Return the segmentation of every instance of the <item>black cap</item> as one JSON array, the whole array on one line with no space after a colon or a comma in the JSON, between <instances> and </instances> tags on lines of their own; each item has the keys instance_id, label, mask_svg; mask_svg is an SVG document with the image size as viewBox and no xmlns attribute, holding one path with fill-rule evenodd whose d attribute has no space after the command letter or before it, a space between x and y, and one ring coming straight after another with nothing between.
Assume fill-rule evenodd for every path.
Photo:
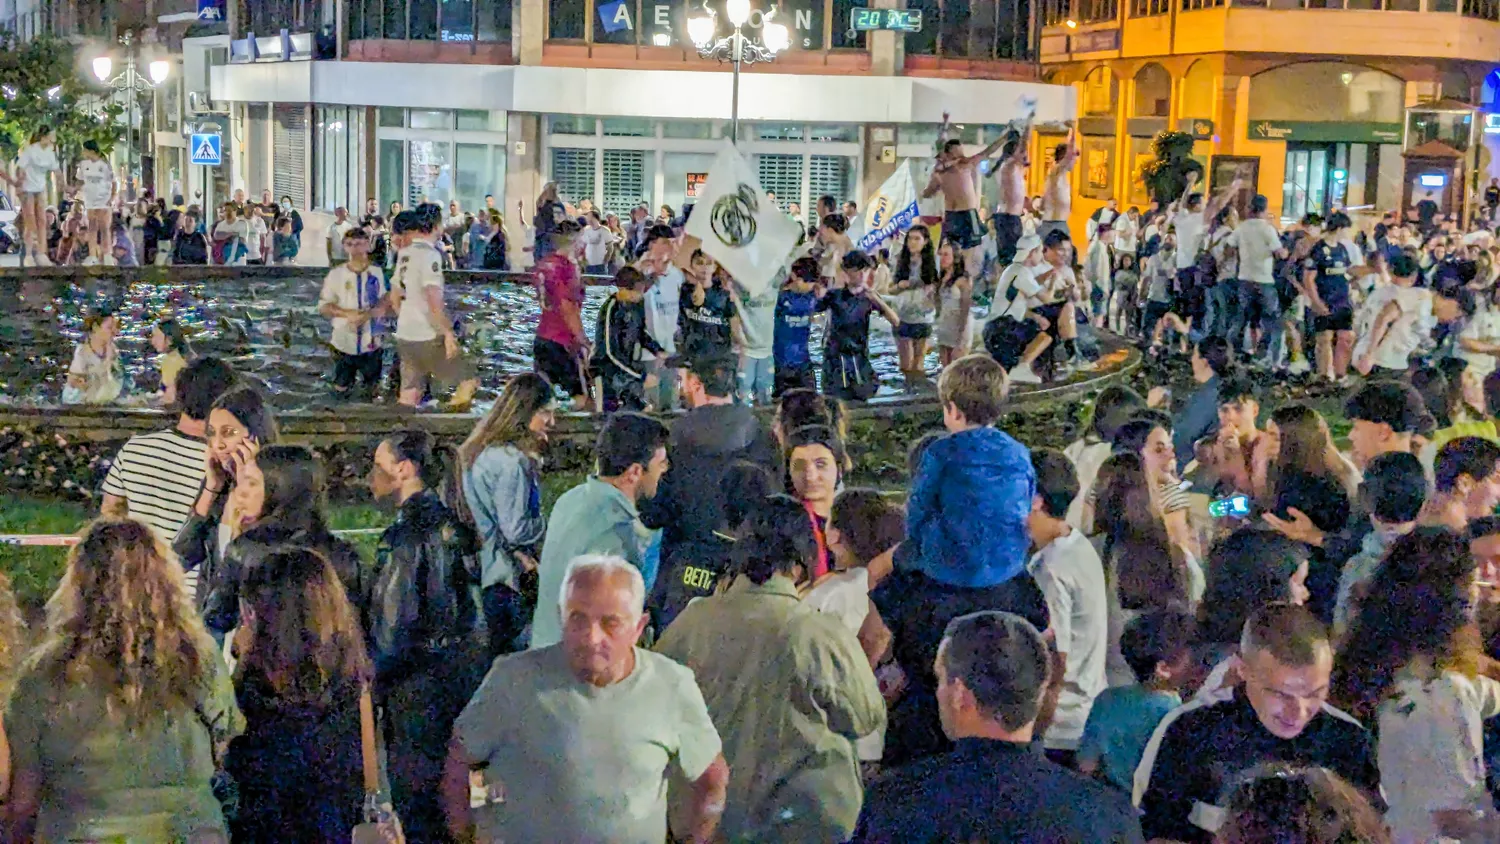
<instances>
[{"instance_id":1,"label":"black cap","mask_svg":"<svg viewBox=\"0 0 1500 844\"><path fill-rule=\"evenodd\" d=\"M738 375L738 362L736 357L729 355L680 353L670 357L665 363L669 367L688 370L703 383L705 391L708 395L720 398L734 396Z\"/></svg>"}]
</instances>

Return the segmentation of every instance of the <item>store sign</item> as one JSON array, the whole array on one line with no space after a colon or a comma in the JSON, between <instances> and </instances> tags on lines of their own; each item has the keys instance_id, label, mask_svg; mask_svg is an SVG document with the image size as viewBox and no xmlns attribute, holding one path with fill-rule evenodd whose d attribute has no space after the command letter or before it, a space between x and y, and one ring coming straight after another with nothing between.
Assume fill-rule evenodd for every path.
<instances>
[{"instance_id":1,"label":"store sign","mask_svg":"<svg viewBox=\"0 0 1500 844\"><path fill-rule=\"evenodd\" d=\"M851 29L857 32L886 30L908 32L920 32L922 28L922 14L921 10L905 9L872 9L859 7L851 9Z\"/></svg>"},{"instance_id":2,"label":"store sign","mask_svg":"<svg viewBox=\"0 0 1500 844\"><path fill-rule=\"evenodd\" d=\"M706 183L708 177L708 173L686 173L686 181L685 198L695 199L699 196L702 185Z\"/></svg>"},{"instance_id":3,"label":"store sign","mask_svg":"<svg viewBox=\"0 0 1500 844\"><path fill-rule=\"evenodd\" d=\"M1197 118L1179 118L1177 125L1178 131L1188 133L1196 140L1210 140L1214 137L1215 125L1212 120Z\"/></svg>"},{"instance_id":4,"label":"store sign","mask_svg":"<svg viewBox=\"0 0 1500 844\"><path fill-rule=\"evenodd\" d=\"M600 31L609 36L628 31L632 35L609 38L612 43L638 43L661 47L689 45L686 35L686 17L704 12L702 3L686 3L681 0L645 0L639 7L639 21L635 0L610 0L596 5L599 20L596 29L596 38ZM815 50L823 47L823 4L812 0L785 0L775 6L775 15L769 19L788 27L790 39L789 49ZM767 12L753 8L745 25L747 35L755 36L768 20ZM731 32L722 4L716 1L710 5L717 11L719 26L715 37L723 37ZM638 39L634 34L637 25L642 31Z\"/></svg>"},{"instance_id":5,"label":"store sign","mask_svg":"<svg viewBox=\"0 0 1500 844\"><path fill-rule=\"evenodd\" d=\"M614 0L614 2L599 4L597 8L602 29L607 33L612 33L632 28L630 11L634 4L627 5L623 0Z\"/></svg>"},{"instance_id":6,"label":"store sign","mask_svg":"<svg viewBox=\"0 0 1500 844\"><path fill-rule=\"evenodd\" d=\"M225 21L225 11L224 0L198 0L197 7L197 19L201 21L220 22Z\"/></svg>"},{"instance_id":7,"label":"store sign","mask_svg":"<svg viewBox=\"0 0 1500 844\"><path fill-rule=\"evenodd\" d=\"M1398 123L1353 122L1251 121L1248 133L1251 140L1361 143L1400 143L1402 138L1402 125Z\"/></svg>"}]
</instances>

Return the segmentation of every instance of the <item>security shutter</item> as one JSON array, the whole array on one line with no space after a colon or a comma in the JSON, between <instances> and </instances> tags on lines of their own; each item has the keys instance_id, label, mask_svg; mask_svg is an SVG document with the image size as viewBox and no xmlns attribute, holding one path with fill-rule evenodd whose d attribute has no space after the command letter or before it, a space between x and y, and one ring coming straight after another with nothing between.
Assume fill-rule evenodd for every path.
<instances>
[{"instance_id":1,"label":"security shutter","mask_svg":"<svg viewBox=\"0 0 1500 844\"><path fill-rule=\"evenodd\" d=\"M852 182L852 160L845 156L825 156L813 155L810 159L809 179L810 193L809 201L814 202L823 195L831 195L840 203L851 198Z\"/></svg>"},{"instance_id":2,"label":"security shutter","mask_svg":"<svg viewBox=\"0 0 1500 844\"><path fill-rule=\"evenodd\" d=\"M763 189L776 195L778 205L785 211L793 201L803 205L802 186L802 172L803 156L796 154L762 154L757 156L757 173Z\"/></svg>"},{"instance_id":3,"label":"security shutter","mask_svg":"<svg viewBox=\"0 0 1500 844\"><path fill-rule=\"evenodd\" d=\"M276 104L273 110L273 139L274 155L273 188L278 202L281 196L290 196L294 208L306 208L307 119L305 106Z\"/></svg>"},{"instance_id":4,"label":"security shutter","mask_svg":"<svg viewBox=\"0 0 1500 844\"><path fill-rule=\"evenodd\" d=\"M611 150L603 152L603 207L607 213L619 214L624 219L632 208L643 203L649 204L644 177L645 168L644 163L646 152L641 150Z\"/></svg>"},{"instance_id":5,"label":"security shutter","mask_svg":"<svg viewBox=\"0 0 1500 844\"><path fill-rule=\"evenodd\" d=\"M579 200L592 197L594 190L595 164L595 150L589 149L554 147L551 151L551 180L557 183L560 197L564 202L576 204Z\"/></svg>"}]
</instances>

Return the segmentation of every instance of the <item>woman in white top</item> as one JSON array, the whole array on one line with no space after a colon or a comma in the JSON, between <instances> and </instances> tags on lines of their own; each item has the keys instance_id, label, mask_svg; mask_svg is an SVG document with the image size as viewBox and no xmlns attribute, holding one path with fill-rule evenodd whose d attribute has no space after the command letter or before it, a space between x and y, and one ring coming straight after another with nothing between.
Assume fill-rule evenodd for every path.
<instances>
[{"instance_id":1,"label":"woman in white top","mask_svg":"<svg viewBox=\"0 0 1500 844\"><path fill-rule=\"evenodd\" d=\"M945 241L939 250L940 282L935 293L936 305L936 317L933 338L938 347L940 365L945 367L966 353L970 346L971 329L972 281L967 272L962 257L957 254L951 242Z\"/></svg>"},{"instance_id":2,"label":"woman in white top","mask_svg":"<svg viewBox=\"0 0 1500 844\"><path fill-rule=\"evenodd\" d=\"M53 266L46 253L46 231L44 213L50 172L61 169L55 148L55 137L51 127L43 126L34 132L29 142L20 151L17 161L17 172L7 180L20 191L22 235L33 266Z\"/></svg>"},{"instance_id":3,"label":"woman in white top","mask_svg":"<svg viewBox=\"0 0 1500 844\"><path fill-rule=\"evenodd\" d=\"M265 243L269 235L269 230L260 207L252 204L248 206L248 210L245 222L248 235L244 244L246 248L245 263L251 265L260 265L264 263Z\"/></svg>"},{"instance_id":4,"label":"woman in white top","mask_svg":"<svg viewBox=\"0 0 1500 844\"><path fill-rule=\"evenodd\" d=\"M248 256L248 242L250 238L250 228L247 221L239 217L238 210L234 203L226 203L223 207L223 218L215 224L211 238L217 243L222 243L223 265L230 266L244 266Z\"/></svg>"},{"instance_id":5,"label":"woman in white top","mask_svg":"<svg viewBox=\"0 0 1500 844\"><path fill-rule=\"evenodd\" d=\"M1466 538L1441 528L1418 528L1389 547L1337 657L1332 686L1334 700L1356 718L1375 727L1381 788L1389 806L1386 818L1396 843L1442 841L1447 816L1493 814L1496 809L1486 788L1482 721L1500 715L1500 683L1480 673L1485 659L1475 618L1477 601L1495 602L1494 571L1478 572Z\"/></svg>"},{"instance_id":6,"label":"woman in white top","mask_svg":"<svg viewBox=\"0 0 1500 844\"><path fill-rule=\"evenodd\" d=\"M108 314L96 314L85 318L83 324L85 338L76 348L68 373L62 399L64 404L107 404L116 400L122 391L118 353L115 343L118 326L117 318Z\"/></svg>"},{"instance_id":7,"label":"woman in white top","mask_svg":"<svg viewBox=\"0 0 1500 844\"><path fill-rule=\"evenodd\" d=\"M935 291L939 281L939 272L934 245L929 230L919 224L908 231L897 258L890 288L890 303L902 321L896 330L899 364L908 392L925 379L925 358L935 316Z\"/></svg>"},{"instance_id":8,"label":"woman in white top","mask_svg":"<svg viewBox=\"0 0 1500 844\"><path fill-rule=\"evenodd\" d=\"M1114 247L1117 254L1122 253L1134 255L1138 249L1138 237L1140 233L1140 213L1137 207L1131 206L1124 215L1117 217L1113 224L1113 228L1116 233Z\"/></svg>"}]
</instances>

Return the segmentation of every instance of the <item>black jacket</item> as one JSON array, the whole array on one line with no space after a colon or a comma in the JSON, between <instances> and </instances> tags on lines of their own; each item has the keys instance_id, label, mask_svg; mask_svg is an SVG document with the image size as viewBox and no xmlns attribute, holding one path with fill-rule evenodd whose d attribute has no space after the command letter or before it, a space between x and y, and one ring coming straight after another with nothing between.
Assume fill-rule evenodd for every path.
<instances>
[{"instance_id":1,"label":"black jacket","mask_svg":"<svg viewBox=\"0 0 1500 844\"><path fill-rule=\"evenodd\" d=\"M196 605L200 613L204 613L205 603L214 582L218 577L222 562L219 550L218 536L225 496L218 496L208 516L198 514L194 508L174 539L172 547L184 571L191 572L196 570L198 579Z\"/></svg>"},{"instance_id":2,"label":"black jacket","mask_svg":"<svg viewBox=\"0 0 1500 844\"><path fill-rule=\"evenodd\" d=\"M431 490L425 490L407 500L398 511L395 522L382 533L378 551L378 572L373 590L370 625L377 685L385 688L411 674L425 669L444 655L471 644L479 631L480 584L477 537Z\"/></svg>"},{"instance_id":3,"label":"black jacket","mask_svg":"<svg viewBox=\"0 0 1500 844\"><path fill-rule=\"evenodd\" d=\"M659 629L663 629L698 591L682 581L687 568L708 568L720 573L727 564L722 541L713 533L724 526L722 481L727 471L736 461L747 460L764 468L777 479L780 463L774 439L750 408L738 405L708 405L691 410L672 425L668 448L670 464L654 498L641 501L641 519L647 527L662 529L661 564L651 602Z\"/></svg>"},{"instance_id":4,"label":"black jacket","mask_svg":"<svg viewBox=\"0 0 1500 844\"><path fill-rule=\"evenodd\" d=\"M201 528L209 566L201 572L198 591L200 610L209 629L224 635L239 625L240 585L248 571L262 563L270 552L292 548L306 548L319 552L331 563L360 619L364 619L368 612L372 577L354 547L323 529L308 530L280 525L255 526L229 544L220 560L214 560L218 522L216 517L212 525ZM186 536L186 525L179 537L180 544ZM187 523L193 526L198 516Z\"/></svg>"},{"instance_id":5,"label":"black jacket","mask_svg":"<svg viewBox=\"0 0 1500 844\"><path fill-rule=\"evenodd\" d=\"M186 233L179 232L174 238L171 258L173 265L200 265L207 264L209 260L209 246L204 234L196 232Z\"/></svg>"},{"instance_id":6,"label":"black jacket","mask_svg":"<svg viewBox=\"0 0 1500 844\"><path fill-rule=\"evenodd\" d=\"M645 310L643 302L623 302L615 296L610 296L601 307L595 327L595 353L590 365L593 370L608 377L619 374L635 380L643 380L645 375L637 356L642 348L654 355L661 352L662 348L647 330Z\"/></svg>"}]
</instances>

